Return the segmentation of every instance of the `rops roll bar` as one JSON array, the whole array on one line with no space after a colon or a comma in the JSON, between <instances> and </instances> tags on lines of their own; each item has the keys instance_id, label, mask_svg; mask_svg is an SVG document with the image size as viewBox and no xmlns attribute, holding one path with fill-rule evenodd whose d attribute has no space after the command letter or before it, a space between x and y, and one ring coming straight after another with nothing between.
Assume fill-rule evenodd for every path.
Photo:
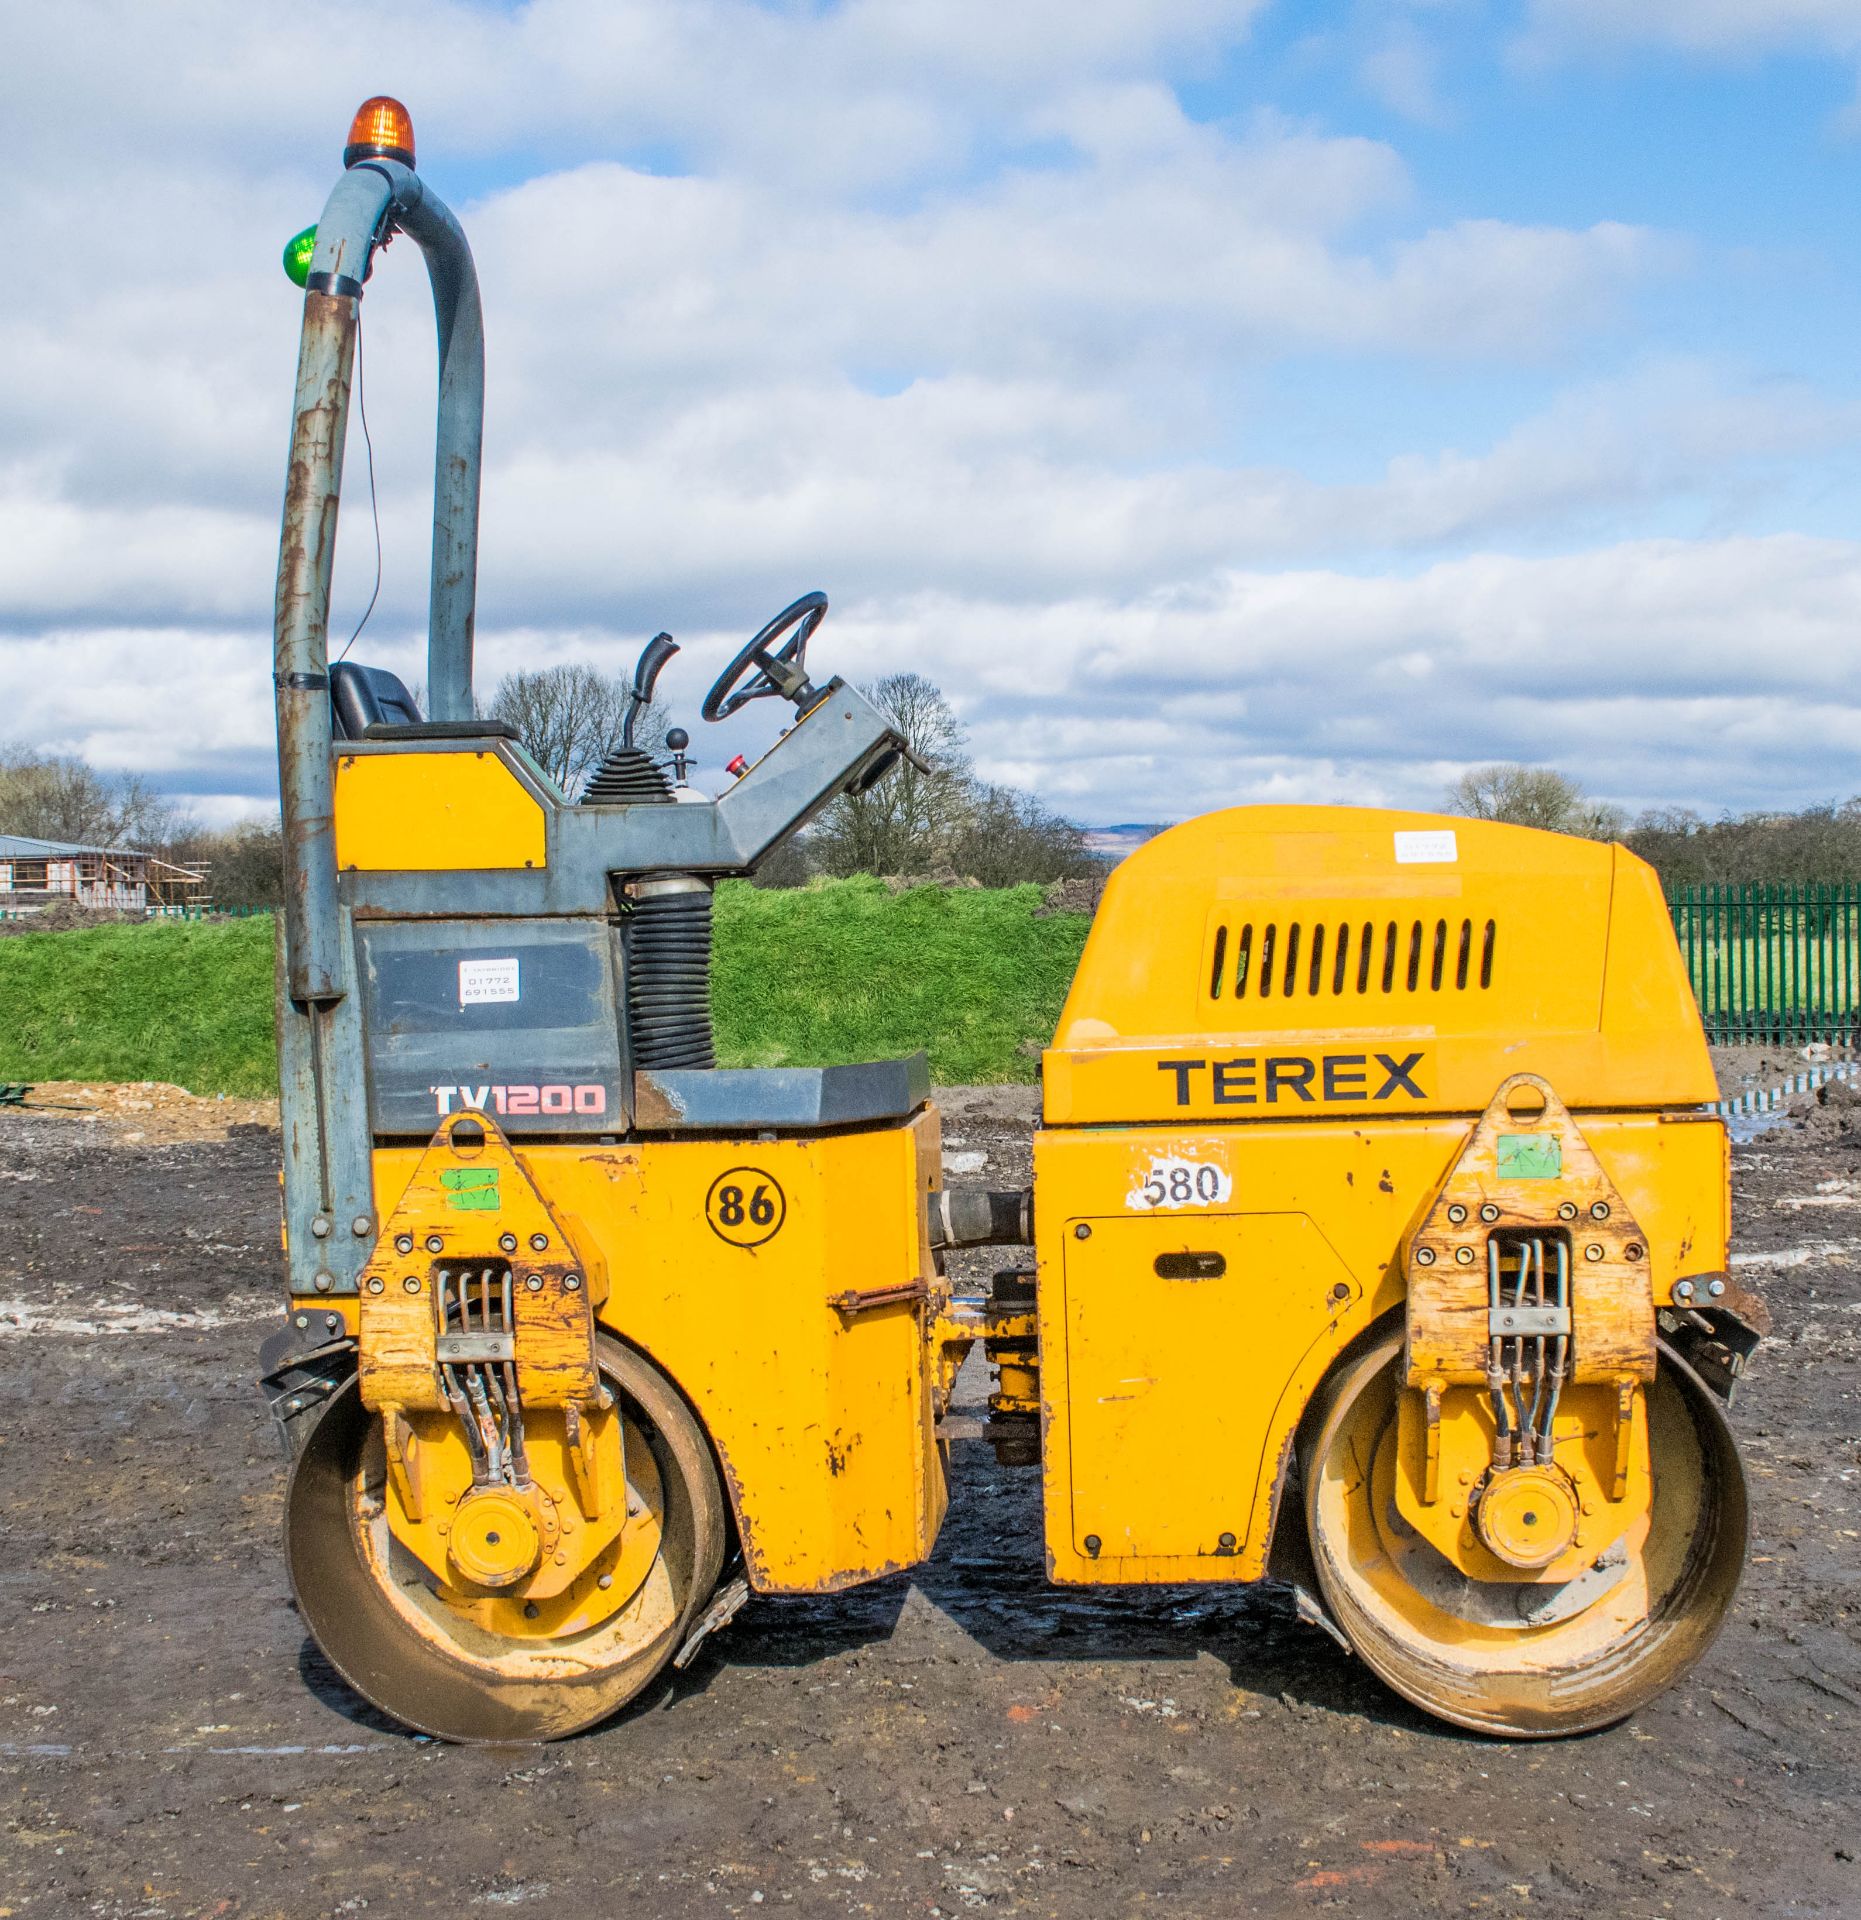
<instances>
[{"instance_id":1,"label":"rops roll bar","mask_svg":"<svg viewBox=\"0 0 1861 1920\"><path fill-rule=\"evenodd\" d=\"M286 872L286 989L304 1007L341 1000L347 988L337 903L327 637L330 586L360 299L378 247L404 232L420 247L428 268L437 321L439 370L428 648L428 699L434 720L459 721L473 718L472 673L484 382L482 313L476 272L465 236L451 212L414 172L411 122L396 102L375 99L358 112L340 177L318 222L307 277L276 595L274 667Z\"/></svg>"}]
</instances>

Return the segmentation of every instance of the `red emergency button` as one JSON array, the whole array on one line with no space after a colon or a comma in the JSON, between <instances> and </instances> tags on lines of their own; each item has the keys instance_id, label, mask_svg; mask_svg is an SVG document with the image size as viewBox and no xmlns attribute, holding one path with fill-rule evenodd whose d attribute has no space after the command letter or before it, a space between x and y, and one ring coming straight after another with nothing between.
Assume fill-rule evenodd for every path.
<instances>
[{"instance_id":1,"label":"red emergency button","mask_svg":"<svg viewBox=\"0 0 1861 1920\"><path fill-rule=\"evenodd\" d=\"M747 770L749 764L745 755L740 753L727 763L725 771L735 778L741 778Z\"/></svg>"}]
</instances>

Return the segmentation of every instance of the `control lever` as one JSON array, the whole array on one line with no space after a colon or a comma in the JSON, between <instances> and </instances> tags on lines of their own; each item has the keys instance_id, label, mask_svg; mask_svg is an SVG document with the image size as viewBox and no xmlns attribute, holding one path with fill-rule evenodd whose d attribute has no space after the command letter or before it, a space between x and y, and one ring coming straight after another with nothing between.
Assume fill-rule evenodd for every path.
<instances>
[{"instance_id":1,"label":"control lever","mask_svg":"<svg viewBox=\"0 0 1861 1920\"><path fill-rule=\"evenodd\" d=\"M638 660L629 694L629 704L623 721L621 744L629 748L635 745L635 733L639 717L651 700L659 673L680 648L669 633L661 632L648 642Z\"/></svg>"}]
</instances>

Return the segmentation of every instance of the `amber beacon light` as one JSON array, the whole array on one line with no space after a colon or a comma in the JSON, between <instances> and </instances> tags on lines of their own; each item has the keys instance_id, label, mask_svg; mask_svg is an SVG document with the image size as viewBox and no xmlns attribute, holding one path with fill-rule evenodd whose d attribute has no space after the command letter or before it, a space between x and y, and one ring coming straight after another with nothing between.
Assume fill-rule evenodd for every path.
<instances>
[{"instance_id":1,"label":"amber beacon light","mask_svg":"<svg viewBox=\"0 0 1861 1920\"><path fill-rule=\"evenodd\" d=\"M343 156L345 169L367 158L387 158L399 161L411 168L415 163L415 147L411 116L403 104L389 96L375 96L364 102L353 118Z\"/></svg>"}]
</instances>

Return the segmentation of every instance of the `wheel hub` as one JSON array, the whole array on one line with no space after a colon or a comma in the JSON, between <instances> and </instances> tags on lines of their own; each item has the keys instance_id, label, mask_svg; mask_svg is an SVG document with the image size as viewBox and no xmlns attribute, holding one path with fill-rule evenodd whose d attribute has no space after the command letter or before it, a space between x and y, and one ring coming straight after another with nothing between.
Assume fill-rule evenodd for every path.
<instances>
[{"instance_id":1,"label":"wheel hub","mask_svg":"<svg viewBox=\"0 0 1861 1920\"><path fill-rule=\"evenodd\" d=\"M452 1563L466 1580L477 1586L495 1589L508 1586L535 1570L542 1553L542 1533L526 1500L515 1489L490 1487L473 1490L458 1506L451 1529L449 1551Z\"/></svg>"},{"instance_id":2,"label":"wheel hub","mask_svg":"<svg viewBox=\"0 0 1861 1920\"><path fill-rule=\"evenodd\" d=\"M1568 1551L1575 1540L1580 1513L1576 1492L1568 1476L1554 1465L1530 1465L1493 1472L1483 1488L1475 1512L1475 1525L1481 1540L1500 1560L1527 1572L1547 1567Z\"/></svg>"}]
</instances>

